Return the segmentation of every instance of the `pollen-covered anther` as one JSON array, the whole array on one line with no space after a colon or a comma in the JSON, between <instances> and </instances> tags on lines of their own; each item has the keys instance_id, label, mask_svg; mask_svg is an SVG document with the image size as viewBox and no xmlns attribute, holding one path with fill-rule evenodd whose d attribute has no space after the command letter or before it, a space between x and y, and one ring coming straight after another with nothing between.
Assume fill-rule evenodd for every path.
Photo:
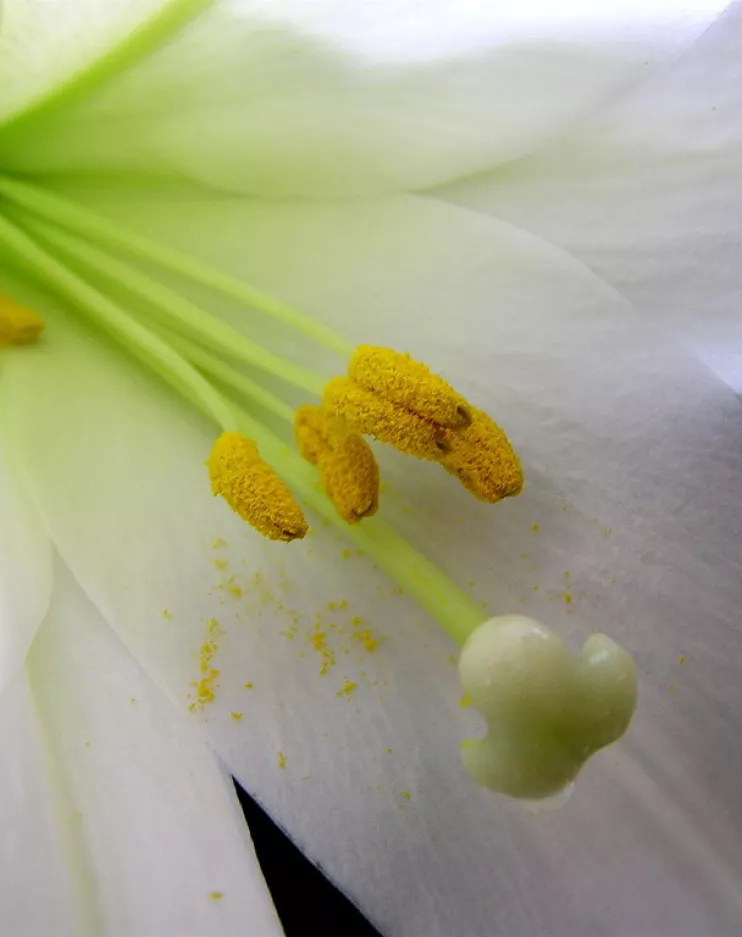
<instances>
[{"instance_id":1,"label":"pollen-covered anther","mask_svg":"<svg viewBox=\"0 0 742 937\"><path fill-rule=\"evenodd\" d=\"M432 373L428 367L410 356L387 348L361 345L356 350L348 366L348 376L335 378L326 387L324 397L326 406L349 422L363 434L370 435L406 454L411 454L423 459L436 460L448 447L447 436L468 426L471 421L471 409L464 398L440 377Z\"/></svg>"},{"instance_id":2,"label":"pollen-covered anther","mask_svg":"<svg viewBox=\"0 0 742 937\"><path fill-rule=\"evenodd\" d=\"M483 412L473 407L445 381L408 355L384 348L362 345L355 351L348 368L348 377L336 377L329 382L324 391L324 407L341 417L361 433L372 436L404 453L439 462L477 498L490 503L518 494L523 486L523 474L519 460L503 430Z\"/></svg>"},{"instance_id":3,"label":"pollen-covered anther","mask_svg":"<svg viewBox=\"0 0 742 937\"><path fill-rule=\"evenodd\" d=\"M30 344L34 342L44 330L45 325L43 321L35 312L0 293L0 347L6 347Z\"/></svg>"},{"instance_id":4,"label":"pollen-covered anther","mask_svg":"<svg viewBox=\"0 0 742 937\"><path fill-rule=\"evenodd\" d=\"M403 453L413 455L421 459L436 460L447 445L445 439L448 431L443 427L420 416L357 384L349 378L335 377L326 385L323 397L324 407L343 419L359 432L373 437L392 446Z\"/></svg>"},{"instance_id":5,"label":"pollen-covered anther","mask_svg":"<svg viewBox=\"0 0 742 937\"><path fill-rule=\"evenodd\" d=\"M212 449L207 463L213 495L222 495L232 509L259 532L269 539L287 541L303 538L307 534L308 527L302 511L288 488L269 465L260 457L256 444L239 433L225 432L220 435Z\"/></svg>"},{"instance_id":6,"label":"pollen-covered anther","mask_svg":"<svg viewBox=\"0 0 742 937\"><path fill-rule=\"evenodd\" d=\"M353 431L345 420L324 408L306 405L298 409L295 418L295 433L298 447L303 457L319 469L324 489L334 504L340 516L347 522L352 524L374 514L378 508L379 488L379 470L371 449L359 433Z\"/></svg>"},{"instance_id":7,"label":"pollen-covered anther","mask_svg":"<svg viewBox=\"0 0 742 937\"><path fill-rule=\"evenodd\" d=\"M520 461L504 432L485 412L470 407L472 421L468 426L447 436L448 449L440 453L438 460L448 472L456 478L476 497L485 502L494 503L504 498L518 495L523 487L524 479Z\"/></svg>"},{"instance_id":8,"label":"pollen-covered anther","mask_svg":"<svg viewBox=\"0 0 742 937\"><path fill-rule=\"evenodd\" d=\"M348 377L360 387L421 418L442 427L456 429L466 426L470 421L469 404L444 379L434 373L424 364L415 360L408 354L381 347L361 345L356 350L349 364Z\"/></svg>"}]
</instances>

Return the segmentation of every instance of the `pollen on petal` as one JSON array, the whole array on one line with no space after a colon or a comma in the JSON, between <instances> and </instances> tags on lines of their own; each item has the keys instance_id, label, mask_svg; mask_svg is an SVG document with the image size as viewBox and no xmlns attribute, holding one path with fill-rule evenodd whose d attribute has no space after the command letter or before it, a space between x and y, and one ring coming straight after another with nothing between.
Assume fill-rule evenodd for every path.
<instances>
[{"instance_id":1,"label":"pollen on petal","mask_svg":"<svg viewBox=\"0 0 742 937\"><path fill-rule=\"evenodd\" d=\"M524 480L520 462L503 430L484 412L471 407L472 423L449 437L450 449L440 455L439 461L450 474L455 477L474 495L481 500L492 503L520 493Z\"/></svg>"},{"instance_id":2,"label":"pollen on petal","mask_svg":"<svg viewBox=\"0 0 742 937\"><path fill-rule=\"evenodd\" d=\"M256 444L239 433L227 432L220 435L213 447L207 462L213 495L222 495L233 510L259 532L269 539L288 541L302 538L307 534L308 527L302 511L288 488L269 465L260 457Z\"/></svg>"},{"instance_id":3,"label":"pollen on petal","mask_svg":"<svg viewBox=\"0 0 742 937\"><path fill-rule=\"evenodd\" d=\"M42 319L30 309L17 303L7 296L0 294L0 348L34 343L44 329L45 325Z\"/></svg>"},{"instance_id":4,"label":"pollen on petal","mask_svg":"<svg viewBox=\"0 0 742 937\"><path fill-rule=\"evenodd\" d=\"M379 492L379 469L370 447L358 432L353 431L345 420L322 407L304 406L297 411L295 421L295 433L298 447L303 457L319 468L325 490L343 519L352 524L374 514L378 508Z\"/></svg>"}]
</instances>

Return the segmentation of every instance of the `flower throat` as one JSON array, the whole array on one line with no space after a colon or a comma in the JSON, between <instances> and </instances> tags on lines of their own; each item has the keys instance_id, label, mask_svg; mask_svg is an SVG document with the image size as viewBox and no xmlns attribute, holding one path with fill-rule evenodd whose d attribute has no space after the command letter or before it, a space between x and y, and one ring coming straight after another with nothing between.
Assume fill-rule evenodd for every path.
<instances>
[{"instance_id":1,"label":"flower throat","mask_svg":"<svg viewBox=\"0 0 742 937\"><path fill-rule=\"evenodd\" d=\"M219 433L206 462L212 491L263 536L284 542L303 538L308 530L303 504L339 527L434 618L456 644L474 651L478 706L493 726L505 710L507 722L476 745L489 746L475 765L465 752L464 763L477 782L514 796L546 796L566 786L593 752L618 738L628 726L636 700L635 673L628 655L607 638L596 656L585 645L582 662L573 661L558 637L539 624L496 626L493 640L480 640L484 627L493 627L482 607L377 516L381 475L367 436L417 458L435 462L479 500L492 504L521 492L524 483L520 463L503 430L486 414L469 403L444 380L407 354L364 344L353 350L336 334L297 309L232 276L140 236L37 185L0 175L0 241L22 267L110 336L134 358L165 381L213 422ZM279 357L132 264L138 260L237 301L251 313L271 316L348 361L345 373L329 379ZM541 679L552 672L554 693L567 700L558 711L574 713L566 725L556 724L549 707L525 721L512 721L513 707L490 704L491 686L513 687L520 700L531 679ZM44 324L35 313L8 298L0 298L0 346L30 344L40 337ZM240 364L269 375L313 398L297 409L240 370ZM512 744L498 754L492 741L509 734L520 739L542 737L548 754ZM259 407L285 423L295 442L292 448L255 414ZM521 659L517 674L497 683L504 661ZM604 712L599 725L584 714L595 704ZM544 757L551 767L544 775Z\"/></svg>"}]
</instances>

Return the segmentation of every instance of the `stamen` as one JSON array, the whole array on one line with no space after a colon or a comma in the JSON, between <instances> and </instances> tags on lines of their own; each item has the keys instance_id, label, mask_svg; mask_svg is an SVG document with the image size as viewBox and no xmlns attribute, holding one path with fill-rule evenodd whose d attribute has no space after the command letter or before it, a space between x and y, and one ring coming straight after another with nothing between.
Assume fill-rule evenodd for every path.
<instances>
[{"instance_id":1,"label":"stamen","mask_svg":"<svg viewBox=\"0 0 742 937\"><path fill-rule=\"evenodd\" d=\"M46 191L43 187L0 174L0 193L20 206L85 238L89 243L121 250L150 264L181 276L187 280L213 290L289 325L343 357L349 355L352 349L341 337L303 312L251 285L203 262L196 258L172 249L133 232L58 194Z\"/></svg>"},{"instance_id":2,"label":"stamen","mask_svg":"<svg viewBox=\"0 0 742 937\"><path fill-rule=\"evenodd\" d=\"M204 378L170 347L147 328L133 319L124 309L92 286L37 243L8 218L0 213L0 240L7 249L21 260L25 269L34 271L45 286L53 288L105 330L118 342L196 405L200 407L225 431L233 429L233 414L225 401Z\"/></svg>"},{"instance_id":3,"label":"stamen","mask_svg":"<svg viewBox=\"0 0 742 937\"><path fill-rule=\"evenodd\" d=\"M469 492L482 501L494 503L504 498L518 495L523 488L524 478L520 462L503 430L482 411L470 408L472 423L457 433L450 435L451 446L448 452L442 452L439 457L440 462L448 472L459 480Z\"/></svg>"},{"instance_id":4,"label":"stamen","mask_svg":"<svg viewBox=\"0 0 742 937\"><path fill-rule=\"evenodd\" d=\"M269 539L287 541L303 538L307 534L308 527L302 511L288 488L268 464L260 457L256 444L239 433L225 432L220 435L211 451L207 464L214 495L222 495L233 510L259 532Z\"/></svg>"},{"instance_id":5,"label":"stamen","mask_svg":"<svg viewBox=\"0 0 742 937\"><path fill-rule=\"evenodd\" d=\"M353 524L376 513L378 507L379 485L379 470L371 449L362 437L351 429L345 420L321 407L303 406L297 411L295 419L295 431L298 448L305 459L319 468L324 488L340 515L346 522Z\"/></svg>"},{"instance_id":6,"label":"stamen","mask_svg":"<svg viewBox=\"0 0 742 937\"><path fill-rule=\"evenodd\" d=\"M34 343L45 327L45 323L35 312L0 293L0 348Z\"/></svg>"},{"instance_id":7,"label":"stamen","mask_svg":"<svg viewBox=\"0 0 742 937\"><path fill-rule=\"evenodd\" d=\"M311 393L320 394L324 383L322 377L307 369L288 362L269 351L160 282L117 258L108 255L98 247L45 222L33 218L24 220L25 227L94 273L121 286L129 293L145 301L154 315L148 317L148 325L160 325L183 337L272 374Z\"/></svg>"},{"instance_id":8,"label":"stamen","mask_svg":"<svg viewBox=\"0 0 742 937\"><path fill-rule=\"evenodd\" d=\"M469 408L464 398L460 395L442 378L432 373L426 365L413 359L409 354L403 354L387 348L362 345L356 349L348 368L348 377L362 388L428 421L447 428L457 429L470 424Z\"/></svg>"}]
</instances>

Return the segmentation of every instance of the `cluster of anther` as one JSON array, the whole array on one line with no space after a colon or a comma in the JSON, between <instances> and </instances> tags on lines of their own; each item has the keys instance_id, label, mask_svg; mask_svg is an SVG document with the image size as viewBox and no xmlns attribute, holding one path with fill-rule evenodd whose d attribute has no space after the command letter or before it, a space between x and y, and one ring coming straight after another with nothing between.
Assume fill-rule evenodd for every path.
<instances>
[{"instance_id":1,"label":"cluster of anther","mask_svg":"<svg viewBox=\"0 0 742 937\"><path fill-rule=\"evenodd\" d=\"M330 381L324 392L324 405L360 432L392 445L402 452L439 463L479 499L492 503L519 493L523 485L523 475L519 461L503 430L482 411L473 407L444 380L410 357L387 348L360 346L351 359L347 377L337 377Z\"/></svg>"},{"instance_id":2,"label":"cluster of anther","mask_svg":"<svg viewBox=\"0 0 742 937\"><path fill-rule=\"evenodd\" d=\"M301 455L318 469L324 489L344 521L353 524L377 512L379 494L379 470L371 449L363 437L368 435L420 458L437 461L479 499L492 503L519 493L524 482L520 463L503 431L483 412L469 405L448 383L408 355L384 348L360 345L350 361L347 377L337 377L328 382L321 405L299 407L294 424L296 441ZM288 540L303 537L307 529L301 510L286 486L260 458L254 445L234 434L222 434L208 462L214 494L222 494L233 509L268 538Z\"/></svg>"},{"instance_id":3,"label":"cluster of anther","mask_svg":"<svg viewBox=\"0 0 742 937\"><path fill-rule=\"evenodd\" d=\"M295 416L295 437L301 455L318 469L324 489L344 521L353 524L374 514L378 507L380 478L377 463L364 435L370 436L420 458L437 461L475 496L490 503L519 493L524 483L520 463L503 431L483 412L469 405L446 381L409 356L390 349L363 345L356 350L349 364L347 376L333 378L326 387L321 405L300 407ZM223 496L231 508L265 537L287 541L302 538L309 529L301 509L285 483L260 456L255 443L235 432L225 432L218 438L207 462L213 493ZM33 343L45 326L33 311L0 294L0 347Z\"/></svg>"}]
</instances>

